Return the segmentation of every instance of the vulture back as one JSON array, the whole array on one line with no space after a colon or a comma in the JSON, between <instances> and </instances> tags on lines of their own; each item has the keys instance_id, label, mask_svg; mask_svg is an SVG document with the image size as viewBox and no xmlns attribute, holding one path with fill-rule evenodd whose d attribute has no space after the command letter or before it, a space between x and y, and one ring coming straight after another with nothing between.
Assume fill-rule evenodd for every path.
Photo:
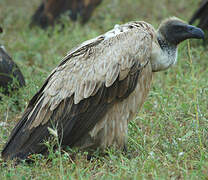
<instances>
[{"instance_id":1,"label":"vulture back","mask_svg":"<svg viewBox=\"0 0 208 180\"><path fill-rule=\"evenodd\" d=\"M54 24L56 19L63 13L69 10L70 12L70 18L74 21L76 21L79 14L81 17L82 23L86 23L89 19L90 18L93 11L96 7L96 6L100 4L102 0L54 0L43 0L43 1L36 11L34 15L32 16L32 20L31 25L38 25L42 28L45 28L49 26Z\"/></svg>"}]
</instances>

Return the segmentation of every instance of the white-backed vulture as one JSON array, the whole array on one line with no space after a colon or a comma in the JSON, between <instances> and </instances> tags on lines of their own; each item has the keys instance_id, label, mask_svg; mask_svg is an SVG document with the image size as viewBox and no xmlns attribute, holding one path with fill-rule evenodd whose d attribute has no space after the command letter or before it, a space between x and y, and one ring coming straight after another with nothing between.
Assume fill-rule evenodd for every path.
<instances>
[{"instance_id":1,"label":"white-backed vulture","mask_svg":"<svg viewBox=\"0 0 208 180\"><path fill-rule=\"evenodd\" d=\"M2 152L2 159L11 159L15 158L22 159L33 153L43 153L47 152L47 147L41 143L50 138L49 128L56 127L61 145L72 147L77 146L81 148L88 148L93 149L98 147L102 149L112 146L122 149L126 147L127 138L128 124L133 118L144 102L150 88L153 72L164 70L176 63L177 57L177 45L186 39L191 38L195 38L199 39L204 37L203 31L196 27L186 24L182 21L173 17L162 22L157 31L148 23L141 21L130 22L122 25L117 25L111 30L106 33L95 38L87 41L70 51L57 67L50 74L41 88L30 101L22 117L12 132L9 139Z\"/></svg>"},{"instance_id":2,"label":"white-backed vulture","mask_svg":"<svg viewBox=\"0 0 208 180\"><path fill-rule=\"evenodd\" d=\"M0 88L2 88L4 94L9 95L9 92L17 89L25 85L25 81L23 76L19 68L18 67L6 51L5 47L0 45ZM0 26L0 33L4 31L3 30ZM15 81L12 80L16 79L15 80Z\"/></svg>"},{"instance_id":3,"label":"white-backed vulture","mask_svg":"<svg viewBox=\"0 0 208 180\"><path fill-rule=\"evenodd\" d=\"M31 27L33 25L38 25L42 28L46 28L51 25L54 25L55 22L59 16L67 11L69 11L69 15L71 19L71 20L76 21L80 15L81 19L81 23L86 23L90 18L95 8L100 4L102 0L43 0L43 1L36 11L32 17Z\"/></svg>"}]
</instances>

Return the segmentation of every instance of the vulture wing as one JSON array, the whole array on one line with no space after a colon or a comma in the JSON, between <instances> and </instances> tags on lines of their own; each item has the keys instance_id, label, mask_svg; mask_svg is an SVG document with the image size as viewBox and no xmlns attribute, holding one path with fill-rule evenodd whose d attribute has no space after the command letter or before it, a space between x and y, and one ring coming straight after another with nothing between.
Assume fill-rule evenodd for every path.
<instances>
[{"instance_id":1,"label":"vulture wing","mask_svg":"<svg viewBox=\"0 0 208 180\"><path fill-rule=\"evenodd\" d=\"M58 131L59 137L63 145L67 145L71 147L78 141L96 125L108 111L114 103L121 101L129 96L136 86L140 73L145 67L149 61L152 45L152 41L155 32L152 26L143 22L132 22L121 26L117 26L112 30L96 38L85 42L78 47L72 50L62 61L58 67L54 69L45 82L43 86L31 100L20 121L13 130L9 139L2 152L3 159L21 158L25 158L32 153L42 153L47 152L46 145L40 144L51 136L47 127L56 127Z\"/></svg>"}]
</instances>

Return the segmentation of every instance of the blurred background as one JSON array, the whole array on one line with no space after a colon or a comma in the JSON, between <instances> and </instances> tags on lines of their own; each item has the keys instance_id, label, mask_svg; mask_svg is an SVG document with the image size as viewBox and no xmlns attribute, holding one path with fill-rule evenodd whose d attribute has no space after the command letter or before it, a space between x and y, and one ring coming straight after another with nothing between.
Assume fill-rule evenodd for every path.
<instances>
[{"instance_id":1,"label":"blurred background","mask_svg":"<svg viewBox=\"0 0 208 180\"><path fill-rule=\"evenodd\" d=\"M158 25L165 17L176 16L186 21L189 20L194 12L198 7L200 1L192 0L158 0L154 1L140 0L102 0L100 4L95 8L90 19L83 25L81 24L82 19L78 13L77 17L78 21L73 21L68 18L68 14L70 14L70 9L66 12L58 19L59 23L55 23L56 25L45 30L35 26L31 28L29 27L33 15L42 2L41 0L33 0L27 1L19 0L15 1L11 0L0 0L0 26L3 28L4 32L0 37L0 43L6 47L12 56L14 60L18 62L24 66L29 65L29 66L34 65L40 68L44 67L44 71L50 71L53 64L59 62L61 57L62 57L75 45L87 39L89 39L107 31L112 28L115 24L119 24L134 20L143 20L153 24L156 29Z\"/></svg>"},{"instance_id":2,"label":"blurred background","mask_svg":"<svg viewBox=\"0 0 208 180\"><path fill-rule=\"evenodd\" d=\"M9 96L3 94L0 103L0 150L6 141L9 133L20 117L29 100L37 92L52 69L55 68L70 49L86 40L97 36L113 28L115 24L119 24L134 20L140 20L145 21L157 28L162 19L172 16L176 16L188 22L194 13L199 7L200 0L102 0L92 11L91 17L84 21L80 14L75 15L77 20L73 21L69 17L73 12L67 11L58 18L57 22L47 27L31 26L32 17L41 4L42 0L0 0L0 25L3 29L3 33L0 36L0 44L4 46L9 54L20 69L25 79L26 86L14 92L12 91ZM153 159L152 162L156 162L154 166L158 174L164 175L165 179L167 174L174 173L176 179L183 179L183 172L195 169L194 163L200 162L205 164L206 174L208 165L206 159L208 159L207 150L203 147L207 147L207 135L208 103L207 99L208 93L208 73L207 69L208 61L207 47L203 45L203 41L192 40L182 43L179 48L178 61L176 66L166 71L155 74L154 82L151 91L143 108L134 122L130 125L129 135L132 141L129 141L130 147L130 151L136 153L135 157L141 158L132 168L137 167L144 168L143 163L149 156L149 150L160 160ZM179 152L186 153L185 160L176 166ZM143 172L147 178L150 169L151 177L161 177L154 174L149 165ZM123 173L128 177L128 174L133 175L127 167ZM187 164L182 163L191 159L194 161ZM205 172L202 167L197 173ZM180 137L184 137L185 141L179 141ZM133 141L141 145L137 146Z\"/></svg>"}]
</instances>

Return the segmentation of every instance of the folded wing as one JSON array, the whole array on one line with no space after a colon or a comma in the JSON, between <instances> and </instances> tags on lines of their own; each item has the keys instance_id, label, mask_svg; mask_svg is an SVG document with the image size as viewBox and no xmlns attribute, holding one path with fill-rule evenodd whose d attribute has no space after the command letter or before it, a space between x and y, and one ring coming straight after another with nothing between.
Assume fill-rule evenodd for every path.
<instances>
[{"instance_id":1,"label":"folded wing","mask_svg":"<svg viewBox=\"0 0 208 180\"><path fill-rule=\"evenodd\" d=\"M47 127L53 127L57 128L60 140L63 145L67 145L71 147L95 126L102 118L106 114L113 104L119 102L128 97L135 88L141 71L145 68L149 61L151 51L153 34L153 29L145 23L129 23L111 31L92 40L85 42L70 52L62 61L58 67L54 69L47 79L42 87L36 95L32 98L21 119L12 132L9 139L2 152L2 158L7 159L18 158L23 159L32 153L43 153L47 151L47 147L41 144L51 136Z\"/></svg>"}]
</instances>

